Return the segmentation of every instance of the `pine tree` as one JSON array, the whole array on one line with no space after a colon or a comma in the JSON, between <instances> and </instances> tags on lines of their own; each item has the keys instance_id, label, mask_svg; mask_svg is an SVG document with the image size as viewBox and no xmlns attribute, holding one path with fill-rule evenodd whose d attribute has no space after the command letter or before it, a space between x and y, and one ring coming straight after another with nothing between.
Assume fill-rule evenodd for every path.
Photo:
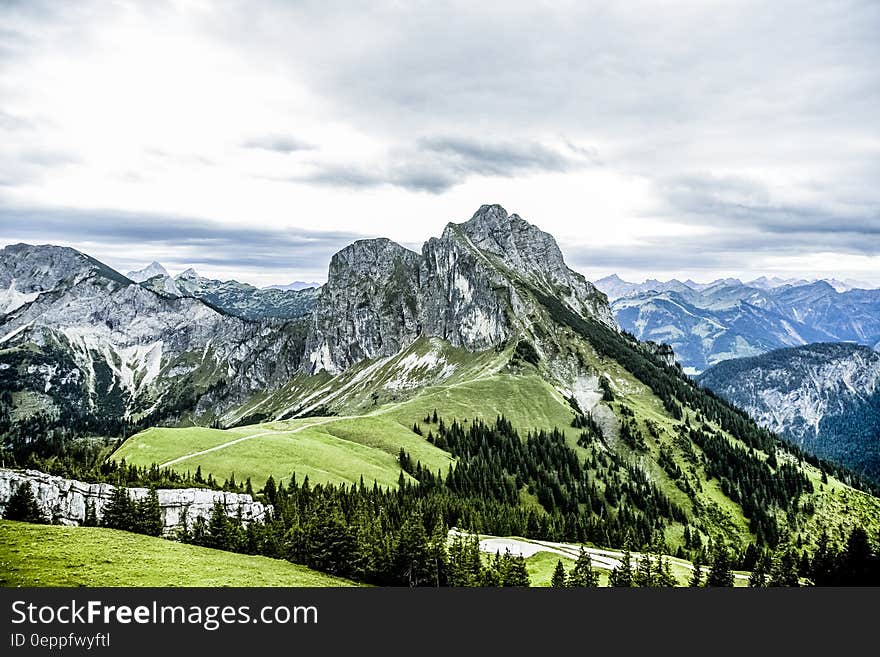
<instances>
[{"instance_id":1,"label":"pine tree","mask_svg":"<svg viewBox=\"0 0 880 657\"><path fill-rule=\"evenodd\" d=\"M694 564L692 574L688 584L689 587L699 587L703 586L703 576L701 563L698 559Z\"/></svg>"},{"instance_id":2,"label":"pine tree","mask_svg":"<svg viewBox=\"0 0 880 657\"><path fill-rule=\"evenodd\" d=\"M862 527L855 527L851 532L842 556L841 571L841 583L848 586L859 585L863 586L873 584L872 570L877 567L871 563L877 561L872 556L872 551L867 533Z\"/></svg>"},{"instance_id":3,"label":"pine tree","mask_svg":"<svg viewBox=\"0 0 880 657\"><path fill-rule=\"evenodd\" d=\"M505 556L509 561L501 585L505 587L530 587L530 580L525 561L522 555L518 555L511 557L508 552Z\"/></svg>"},{"instance_id":4,"label":"pine tree","mask_svg":"<svg viewBox=\"0 0 880 657\"><path fill-rule=\"evenodd\" d=\"M3 517L8 520L13 520L34 523L45 523L48 521L41 511L28 481L22 481L18 485L10 497L6 504Z\"/></svg>"},{"instance_id":5,"label":"pine tree","mask_svg":"<svg viewBox=\"0 0 880 657\"><path fill-rule=\"evenodd\" d=\"M273 477L270 475L267 479L263 489L267 502L273 506L277 504L277 490L276 483Z\"/></svg>"},{"instance_id":6,"label":"pine tree","mask_svg":"<svg viewBox=\"0 0 880 657\"><path fill-rule=\"evenodd\" d=\"M706 581L706 587L732 587L734 583L734 577L731 569L730 556L727 548L720 544L716 548L713 562Z\"/></svg>"},{"instance_id":7,"label":"pine tree","mask_svg":"<svg viewBox=\"0 0 880 657\"><path fill-rule=\"evenodd\" d=\"M599 578L598 572L593 569L590 555L581 546L578 558L574 566L569 575L568 586L577 588L594 587L598 586Z\"/></svg>"},{"instance_id":8,"label":"pine tree","mask_svg":"<svg viewBox=\"0 0 880 657\"><path fill-rule=\"evenodd\" d=\"M395 562L403 584L413 587L433 584L431 553L421 516L413 515L405 522L400 531L395 551Z\"/></svg>"},{"instance_id":9,"label":"pine tree","mask_svg":"<svg viewBox=\"0 0 880 657\"><path fill-rule=\"evenodd\" d=\"M814 584L818 586L826 586L834 583L835 567L835 562L834 555L829 546L829 539L826 531L823 531L818 540L817 544L817 548L811 561L810 576Z\"/></svg>"},{"instance_id":10,"label":"pine tree","mask_svg":"<svg viewBox=\"0 0 880 657\"><path fill-rule=\"evenodd\" d=\"M755 588L759 588L767 586L768 565L766 555L762 554L758 557L749 578L749 586Z\"/></svg>"},{"instance_id":11,"label":"pine tree","mask_svg":"<svg viewBox=\"0 0 880 657\"><path fill-rule=\"evenodd\" d=\"M230 549L232 542L232 534L230 521L224 506L221 502L218 501L213 504L212 514L207 525L207 545L212 548L224 550Z\"/></svg>"},{"instance_id":12,"label":"pine tree","mask_svg":"<svg viewBox=\"0 0 880 657\"><path fill-rule=\"evenodd\" d=\"M633 572L631 562L631 554L629 550L626 550L621 558L621 564L613 569L609 577L609 586L614 587L633 587Z\"/></svg>"},{"instance_id":13,"label":"pine tree","mask_svg":"<svg viewBox=\"0 0 880 657\"><path fill-rule=\"evenodd\" d=\"M551 587L556 588L564 588L566 585L566 574L565 569L561 560L558 560L553 574L551 580Z\"/></svg>"},{"instance_id":14,"label":"pine tree","mask_svg":"<svg viewBox=\"0 0 880 657\"><path fill-rule=\"evenodd\" d=\"M650 554L643 554L638 560L636 569L633 578L633 584L638 587L650 588L657 586L655 565Z\"/></svg>"},{"instance_id":15,"label":"pine tree","mask_svg":"<svg viewBox=\"0 0 880 657\"><path fill-rule=\"evenodd\" d=\"M164 526L162 521L161 510L156 490L151 488L146 496L136 504L136 520L134 530L138 532L152 536L161 536Z\"/></svg>"},{"instance_id":16,"label":"pine tree","mask_svg":"<svg viewBox=\"0 0 880 657\"><path fill-rule=\"evenodd\" d=\"M428 561L431 572L430 585L437 587L448 585L449 568L448 557L446 546L448 541L448 533L447 528L439 513L438 513L434 521L434 528L428 540Z\"/></svg>"},{"instance_id":17,"label":"pine tree","mask_svg":"<svg viewBox=\"0 0 880 657\"><path fill-rule=\"evenodd\" d=\"M480 586L483 581L483 571L479 549L479 540L477 536L454 533L448 549L449 569L449 586L464 587L473 587Z\"/></svg>"},{"instance_id":18,"label":"pine tree","mask_svg":"<svg viewBox=\"0 0 880 657\"><path fill-rule=\"evenodd\" d=\"M86 500L85 507L84 518L81 526L90 527L94 527L98 526L98 522L95 503L90 500Z\"/></svg>"},{"instance_id":19,"label":"pine tree","mask_svg":"<svg viewBox=\"0 0 880 657\"><path fill-rule=\"evenodd\" d=\"M769 575L769 586L774 587L795 587L799 586L799 579L797 571L798 561L795 555L789 547L775 554Z\"/></svg>"},{"instance_id":20,"label":"pine tree","mask_svg":"<svg viewBox=\"0 0 880 657\"><path fill-rule=\"evenodd\" d=\"M112 492L108 501L103 510L102 519L102 525L109 528L124 530L129 531L134 531L137 525L136 508L134 501L131 499L126 488L122 486L116 486Z\"/></svg>"},{"instance_id":21,"label":"pine tree","mask_svg":"<svg viewBox=\"0 0 880 657\"><path fill-rule=\"evenodd\" d=\"M679 582L672 573L669 560L659 556L656 574L656 583L658 587L669 588L678 586Z\"/></svg>"},{"instance_id":22,"label":"pine tree","mask_svg":"<svg viewBox=\"0 0 880 657\"><path fill-rule=\"evenodd\" d=\"M195 545L202 546L211 546L206 523L203 516L197 516L193 524L192 531L190 535L189 542Z\"/></svg>"}]
</instances>

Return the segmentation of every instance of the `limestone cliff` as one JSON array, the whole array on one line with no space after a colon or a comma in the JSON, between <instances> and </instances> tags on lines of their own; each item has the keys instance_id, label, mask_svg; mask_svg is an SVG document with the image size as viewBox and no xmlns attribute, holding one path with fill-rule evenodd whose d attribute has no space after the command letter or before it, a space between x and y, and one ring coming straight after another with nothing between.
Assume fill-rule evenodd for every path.
<instances>
[{"instance_id":1,"label":"limestone cliff","mask_svg":"<svg viewBox=\"0 0 880 657\"><path fill-rule=\"evenodd\" d=\"M30 485L39 506L44 515L53 522L74 526L84 522L87 502L93 504L99 520L115 486L106 483L92 484L63 478L32 470L23 471L4 469L0 471L0 512L4 508L11 495L22 482ZM236 518L240 511L243 522L263 521L271 508L253 500L250 495L204 489L189 488L185 489L157 489L165 533L170 534L181 525L184 511L189 525L198 517L208 520L212 514L215 502L222 503L228 515ZM135 500L145 497L149 491L145 488L128 488L129 494Z\"/></svg>"}]
</instances>

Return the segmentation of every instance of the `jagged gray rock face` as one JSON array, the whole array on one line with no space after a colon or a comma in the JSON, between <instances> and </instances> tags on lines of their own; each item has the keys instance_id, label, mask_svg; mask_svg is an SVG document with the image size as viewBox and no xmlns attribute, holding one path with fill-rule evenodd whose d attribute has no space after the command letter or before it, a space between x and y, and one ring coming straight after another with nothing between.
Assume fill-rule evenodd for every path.
<instances>
[{"instance_id":1,"label":"jagged gray rock face","mask_svg":"<svg viewBox=\"0 0 880 657\"><path fill-rule=\"evenodd\" d=\"M93 504L99 521L115 487L109 483L93 484L63 478L32 470L19 471L4 469L0 471L0 513L17 487L23 483L29 485L44 516L51 521L70 526L81 525L85 518L87 504ZM190 526L198 518L208 520L213 512L214 504L220 501L229 517L237 517L239 512L244 523L264 521L272 508L254 500L250 495L203 489L188 488L184 489L157 489L165 535L170 534L182 526L184 514ZM147 488L128 488L129 496L135 500L143 499L148 493Z\"/></svg>"},{"instance_id":2,"label":"jagged gray rock face","mask_svg":"<svg viewBox=\"0 0 880 657\"><path fill-rule=\"evenodd\" d=\"M93 416L129 421L150 417L151 422L177 421L183 413L215 412L244 401L255 392L280 385L296 372L303 352L304 334L297 323L272 321L251 322L225 314L194 298L170 298L150 291L87 256L63 247L13 247L3 249L0 270L6 280L21 281L24 290L39 290L33 299L0 316L0 376L3 386L20 393L16 398L29 413L44 413L61 421L79 422Z\"/></svg>"},{"instance_id":3,"label":"jagged gray rock face","mask_svg":"<svg viewBox=\"0 0 880 657\"><path fill-rule=\"evenodd\" d=\"M507 310L511 305L509 281L481 254L460 237L454 227L448 226L441 238L432 238L423 247L421 269L423 285L421 316L423 328L426 335L443 338L454 345L475 351L488 348L501 343L509 337L511 328Z\"/></svg>"},{"instance_id":4,"label":"jagged gray rock face","mask_svg":"<svg viewBox=\"0 0 880 657\"><path fill-rule=\"evenodd\" d=\"M518 276L544 291L561 299L580 315L597 319L610 326L616 325L608 306L607 297L580 274L568 268L556 241L551 235L530 224L516 214L509 215L500 205L488 205L480 208L471 220L462 224L446 226L443 239L447 240L457 232L480 251L493 255L501 264L500 270L508 269Z\"/></svg>"},{"instance_id":5,"label":"jagged gray rock face","mask_svg":"<svg viewBox=\"0 0 880 657\"><path fill-rule=\"evenodd\" d=\"M554 238L495 204L481 207L468 222L448 225L440 237L429 240L418 254L386 239L358 241L336 254L330 263L328 283L319 290L262 290L233 281L212 281L189 269L173 279L160 272L139 284L74 249L17 245L3 250L0 259L0 281L7 286L0 318L0 383L14 391L13 407L0 406L6 420L43 414L77 431L96 417L105 423L99 431L117 435L134 424L173 424L186 419L205 425L258 393L270 393L301 373L340 372L361 361L396 354L422 336L444 340L475 352L497 347L518 336L532 340L543 358L560 361L566 337L546 319L547 311L538 301L539 293L559 300L577 314L617 328L604 295L565 264ZM572 358L560 366L574 377L578 364ZM131 275L140 278L162 269L153 265Z\"/></svg>"},{"instance_id":6,"label":"jagged gray rock face","mask_svg":"<svg viewBox=\"0 0 880 657\"><path fill-rule=\"evenodd\" d=\"M363 359L394 354L417 337L420 329L419 272L419 255L388 239L359 240L334 255L329 266L328 281L315 307L306 344L307 359L304 364L314 372L323 370L336 373Z\"/></svg>"},{"instance_id":7,"label":"jagged gray rock face","mask_svg":"<svg viewBox=\"0 0 880 657\"><path fill-rule=\"evenodd\" d=\"M313 315L303 365L311 371L337 373L363 359L392 354L422 335L443 338L456 346L475 351L498 346L522 328L522 311L528 304L529 287L559 298L578 314L617 328L605 296L582 276L567 267L554 238L515 215L510 215L500 205L483 205L468 222L448 225L440 238L431 238L418 255L388 240L363 240L334 256L328 280Z\"/></svg>"},{"instance_id":8,"label":"jagged gray rock face","mask_svg":"<svg viewBox=\"0 0 880 657\"><path fill-rule=\"evenodd\" d=\"M35 300L41 293L56 289L63 284L74 285L80 281L93 276L99 275L122 282L131 281L96 260L71 248L47 245L39 246L24 244L14 244L0 250L0 316L11 312Z\"/></svg>"}]
</instances>

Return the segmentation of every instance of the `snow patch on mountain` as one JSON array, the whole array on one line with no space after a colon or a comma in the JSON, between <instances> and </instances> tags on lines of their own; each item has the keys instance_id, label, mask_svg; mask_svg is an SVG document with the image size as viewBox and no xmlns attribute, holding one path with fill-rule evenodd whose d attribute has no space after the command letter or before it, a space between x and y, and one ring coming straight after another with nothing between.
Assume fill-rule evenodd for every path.
<instances>
[{"instance_id":1,"label":"snow patch on mountain","mask_svg":"<svg viewBox=\"0 0 880 657\"><path fill-rule=\"evenodd\" d=\"M39 296L40 291L28 292L22 292L16 289L16 280L12 278L7 289L0 289L0 315L10 313L22 306L32 302Z\"/></svg>"}]
</instances>

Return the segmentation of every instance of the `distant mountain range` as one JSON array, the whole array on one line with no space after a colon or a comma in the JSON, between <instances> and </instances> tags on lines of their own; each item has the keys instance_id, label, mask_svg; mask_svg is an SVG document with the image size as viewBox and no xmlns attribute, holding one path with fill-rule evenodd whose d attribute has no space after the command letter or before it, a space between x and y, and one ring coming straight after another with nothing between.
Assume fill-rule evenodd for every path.
<instances>
[{"instance_id":1,"label":"distant mountain range","mask_svg":"<svg viewBox=\"0 0 880 657\"><path fill-rule=\"evenodd\" d=\"M735 279L723 279L705 285L687 281L648 281L640 284L628 283L615 275L595 282L613 300L612 309L620 326L640 339L670 344L685 370L694 374L727 359L754 356L775 349L819 342L852 342L873 347L880 345L880 290L853 288L854 281L821 280L811 282L761 278L745 283Z\"/></svg>"},{"instance_id":2,"label":"distant mountain range","mask_svg":"<svg viewBox=\"0 0 880 657\"><path fill-rule=\"evenodd\" d=\"M321 283L315 282L295 281L286 285L270 285L265 289L292 290L297 291L312 288L317 288L321 286Z\"/></svg>"},{"instance_id":3,"label":"distant mountain range","mask_svg":"<svg viewBox=\"0 0 880 657\"><path fill-rule=\"evenodd\" d=\"M279 286L260 289L248 284L232 280L222 281L202 277L191 267L173 278L160 263L154 262L143 269L127 273L128 278L144 287L167 297L191 297L200 299L229 314L251 320L271 318L292 319L303 317L309 313L314 305L320 290L316 287L300 287L299 282L288 286Z\"/></svg>"},{"instance_id":4,"label":"distant mountain range","mask_svg":"<svg viewBox=\"0 0 880 657\"><path fill-rule=\"evenodd\" d=\"M699 376L698 381L746 411L761 425L785 436L808 451L860 472L880 486L880 354L866 347L852 344L828 343L776 350L759 356L726 361L711 368Z\"/></svg>"},{"instance_id":5,"label":"distant mountain range","mask_svg":"<svg viewBox=\"0 0 880 657\"><path fill-rule=\"evenodd\" d=\"M616 273L595 281L595 285L607 295L610 301L647 292L682 291L702 291L710 288L742 286L764 290L769 290L785 286L800 286L821 281L826 282L838 292L845 292L856 289L872 289L877 287L865 282L853 279L839 280L834 278L828 279L808 279L770 277L764 276L745 282L737 278L728 278L716 279L708 283L699 283L689 279L682 281L675 279L664 281L648 279L640 284L623 280Z\"/></svg>"}]
</instances>

